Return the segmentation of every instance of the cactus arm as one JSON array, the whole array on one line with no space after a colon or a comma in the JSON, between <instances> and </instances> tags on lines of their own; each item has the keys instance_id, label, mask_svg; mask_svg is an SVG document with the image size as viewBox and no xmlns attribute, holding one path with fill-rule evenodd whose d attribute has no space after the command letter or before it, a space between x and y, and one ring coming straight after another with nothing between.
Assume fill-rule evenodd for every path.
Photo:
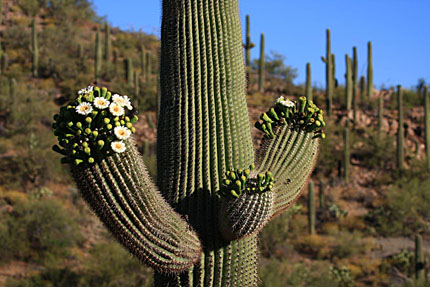
<instances>
[{"instance_id":1,"label":"cactus arm","mask_svg":"<svg viewBox=\"0 0 430 287\"><path fill-rule=\"evenodd\" d=\"M92 87L80 91L77 99L60 109L60 114L54 117L56 122L52 125L61 147L54 145L53 150L65 156L62 161L70 164L72 174L81 193L96 214L121 244L139 259L159 272L167 273L180 272L189 268L200 259L202 247L199 239L188 223L168 205L152 182L130 136L135 130L133 125L137 120L136 115L131 118L133 109L128 98L114 95L105 88Z\"/></svg>"}]
</instances>

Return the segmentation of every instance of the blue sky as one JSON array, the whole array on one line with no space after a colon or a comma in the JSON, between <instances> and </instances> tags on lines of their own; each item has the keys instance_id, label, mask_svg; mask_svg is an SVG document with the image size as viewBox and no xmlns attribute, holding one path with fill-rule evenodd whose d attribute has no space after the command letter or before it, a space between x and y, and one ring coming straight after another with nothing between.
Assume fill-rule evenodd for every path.
<instances>
[{"instance_id":1,"label":"blue sky","mask_svg":"<svg viewBox=\"0 0 430 287\"><path fill-rule=\"evenodd\" d=\"M372 40L373 46L375 83L377 87L401 84L406 87L416 85L418 78L424 78L430 85L430 19L428 15L430 8L430 0L424 0L298 0L294 1L282 0L239 0L242 23L245 24L245 15L249 14L251 18L251 40L258 45L252 51L252 58L258 57L259 49L260 33L264 32L266 40L266 53L273 50L287 57L286 64L298 68L299 77L295 80L295 84L304 83L306 62L311 62L313 82L316 86L324 87L325 79L325 67L320 58L324 55L326 42L325 33L326 28L331 28L332 51L336 56L336 76L343 84L345 69L345 53L352 55L352 47L357 46L359 61L359 73L365 75L367 63L367 42ZM161 20L161 0L93 0L95 9L100 16L105 16L112 25L126 29L142 30L148 33L159 35Z\"/></svg>"}]
</instances>

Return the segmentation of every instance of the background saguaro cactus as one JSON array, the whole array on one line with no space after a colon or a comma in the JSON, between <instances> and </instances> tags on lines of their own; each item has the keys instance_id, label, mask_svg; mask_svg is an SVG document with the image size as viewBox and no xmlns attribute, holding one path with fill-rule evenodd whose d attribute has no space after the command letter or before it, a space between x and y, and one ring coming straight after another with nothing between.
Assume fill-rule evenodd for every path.
<instances>
[{"instance_id":1,"label":"background saguaro cactus","mask_svg":"<svg viewBox=\"0 0 430 287\"><path fill-rule=\"evenodd\" d=\"M358 105L357 101L358 89L358 61L357 48L353 46L353 52L352 73L352 93L353 113L353 122L355 126L357 123L357 115Z\"/></svg>"},{"instance_id":2,"label":"background saguaro cactus","mask_svg":"<svg viewBox=\"0 0 430 287\"><path fill-rule=\"evenodd\" d=\"M105 44L104 53L104 57L106 64L109 64L111 62L112 54L112 46L110 34L110 28L107 22L105 25Z\"/></svg>"},{"instance_id":3,"label":"background saguaro cactus","mask_svg":"<svg viewBox=\"0 0 430 287\"><path fill-rule=\"evenodd\" d=\"M308 186L308 217L309 233L312 234L310 235L315 234L315 208L315 197L314 184L312 180L310 180Z\"/></svg>"},{"instance_id":4,"label":"background saguaro cactus","mask_svg":"<svg viewBox=\"0 0 430 287\"><path fill-rule=\"evenodd\" d=\"M142 44L140 51L140 59L141 69L142 77L143 81L145 81L146 73L146 59L145 48Z\"/></svg>"},{"instance_id":5,"label":"background saguaro cactus","mask_svg":"<svg viewBox=\"0 0 430 287\"><path fill-rule=\"evenodd\" d=\"M61 147L55 146L54 150L64 155L63 162L71 164L72 173L84 197L96 213L117 239L132 253L155 270L155 286L257 286L257 234L271 218L281 213L293 203L300 194L315 164L320 138L326 137L321 129L325 124L322 110L302 96L296 103L280 97L274 107L262 114L255 126L265 134L260 149L254 153L245 96L246 83L238 5L238 0L181 1L164 0L161 36L161 69L160 73L161 93L157 140L158 188L152 183L132 140L128 138L134 131L135 116L131 117L134 110L127 97L112 94L105 88L91 87L80 91L78 98L61 109L54 125ZM244 211L239 213L235 207Z\"/></svg>"},{"instance_id":6,"label":"background saguaro cactus","mask_svg":"<svg viewBox=\"0 0 430 287\"><path fill-rule=\"evenodd\" d=\"M35 19L33 19L32 24L32 38L31 42L32 62L32 71L33 77L38 77L38 72L39 56L39 52L37 36L36 22Z\"/></svg>"},{"instance_id":7,"label":"background saguaro cactus","mask_svg":"<svg viewBox=\"0 0 430 287\"><path fill-rule=\"evenodd\" d=\"M418 233L415 238L415 271L416 279L419 281L423 280L425 277L424 259L423 248L422 236Z\"/></svg>"},{"instance_id":8,"label":"background saguaro cactus","mask_svg":"<svg viewBox=\"0 0 430 287\"><path fill-rule=\"evenodd\" d=\"M125 79L127 83L128 88L131 88L133 85L133 63L131 58L128 58L124 60L124 67L125 75Z\"/></svg>"},{"instance_id":9,"label":"background saguaro cactus","mask_svg":"<svg viewBox=\"0 0 430 287\"><path fill-rule=\"evenodd\" d=\"M306 65L306 80L305 95L308 100L313 100L312 82L311 69L311 65L312 64L308 63Z\"/></svg>"},{"instance_id":10,"label":"background saguaro cactus","mask_svg":"<svg viewBox=\"0 0 430 287\"><path fill-rule=\"evenodd\" d=\"M403 116L403 99L402 88L399 84L397 87L397 94L398 116L398 122L397 143L397 168L400 172L403 168L404 158L404 137Z\"/></svg>"},{"instance_id":11,"label":"background saguaro cactus","mask_svg":"<svg viewBox=\"0 0 430 287\"><path fill-rule=\"evenodd\" d=\"M95 45L94 68L94 73L95 81L98 83L100 79L100 76L102 64L102 47L100 34L98 29L97 31L95 41Z\"/></svg>"},{"instance_id":12,"label":"background saguaro cactus","mask_svg":"<svg viewBox=\"0 0 430 287\"><path fill-rule=\"evenodd\" d=\"M332 111L332 101L334 85L334 73L333 58L331 52L331 44L330 31L328 28L326 31L327 42L326 45L326 56L321 58L326 65L326 93L327 107L327 111L328 115L330 115Z\"/></svg>"},{"instance_id":13,"label":"background saguaro cactus","mask_svg":"<svg viewBox=\"0 0 430 287\"><path fill-rule=\"evenodd\" d=\"M373 94L373 57L372 44L369 40L368 45L368 58L367 77L367 98L370 99Z\"/></svg>"},{"instance_id":14,"label":"background saguaro cactus","mask_svg":"<svg viewBox=\"0 0 430 287\"><path fill-rule=\"evenodd\" d=\"M264 33L261 34L260 43L260 51L259 68L259 72L258 89L261 93L264 89L265 63L265 38Z\"/></svg>"},{"instance_id":15,"label":"background saguaro cactus","mask_svg":"<svg viewBox=\"0 0 430 287\"><path fill-rule=\"evenodd\" d=\"M244 45L245 51L245 63L247 71L247 75L248 83L250 80L250 74L251 56L251 49L255 47L255 44L251 42L250 25L250 16L248 15L246 15L246 39Z\"/></svg>"},{"instance_id":16,"label":"background saguaro cactus","mask_svg":"<svg viewBox=\"0 0 430 287\"><path fill-rule=\"evenodd\" d=\"M424 119L425 121L425 143L426 153L427 167L430 171L430 95L428 92L428 86L425 86L423 95L424 95L425 115Z\"/></svg>"}]
</instances>

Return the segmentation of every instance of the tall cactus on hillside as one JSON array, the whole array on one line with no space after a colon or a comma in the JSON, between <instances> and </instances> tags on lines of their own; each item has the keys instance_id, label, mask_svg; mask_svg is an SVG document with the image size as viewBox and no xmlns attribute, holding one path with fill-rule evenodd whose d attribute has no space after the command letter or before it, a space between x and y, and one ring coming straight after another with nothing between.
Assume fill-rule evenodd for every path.
<instances>
[{"instance_id":1,"label":"tall cactus on hillside","mask_svg":"<svg viewBox=\"0 0 430 287\"><path fill-rule=\"evenodd\" d=\"M248 81L250 81L250 77L251 57L251 49L255 47L255 44L251 42L250 25L250 16L248 15L246 15L246 40L244 44L243 44L245 51L245 63L247 71L247 77Z\"/></svg>"},{"instance_id":2,"label":"tall cactus on hillside","mask_svg":"<svg viewBox=\"0 0 430 287\"><path fill-rule=\"evenodd\" d=\"M397 168L400 172L403 168L404 158L404 137L403 116L403 99L402 88L399 84L397 87L397 93L398 115L398 123L397 144Z\"/></svg>"},{"instance_id":3,"label":"tall cactus on hillside","mask_svg":"<svg viewBox=\"0 0 430 287\"><path fill-rule=\"evenodd\" d=\"M142 45L140 51L140 60L141 68L142 78L145 82L146 72L146 57L144 45Z\"/></svg>"},{"instance_id":4,"label":"tall cactus on hillside","mask_svg":"<svg viewBox=\"0 0 430 287\"><path fill-rule=\"evenodd\" d=\"M312 180L310 180L308 186L308 216L309 234L313 235L314 233L315 235L315 221L316 217L315 212L315 197L314 184Z\"/></svg>"},{"instance_id":5,"label":"tall cactus on hillside","mask_svg":"<svg viewBox=\"0 0 430 287\"><path fill-rule=\"evenodd\" d=\"M381 139L382 137L383 116L384 108L384 95L385 93L383 91L379 93L378 102L378 138Z\"/></svg>"},{"instance_id":6,"label":"tall cactus on hillside","mask_svg":"<svg viewBox=\"0 0 430 287\"><path fill-rule=\"evenodd\" d=\"M315 164L320 138L324 138L321 128L325 125L322 111L302 96L296 103L281 97L270 110L262 114L256 126L265 133L261 148L254 154L245 95L246 84L238 4L237 0L212 0L202 1L164 0L161 35L161 68L160 73L161 93L157 140L158 188L150 179L132 140L127 138L134 132L133 124L136 119L128 98L115 95L103 88L83 89L76 100L60 110L53 127L62 147L54 146L55 150L65 155L63 162L68 162L79 189L92 208L117 239L132 253L155 270L154 286L257 286L257 234L269 220L289 207L299 196Z\"/></svg>"},{"instance_id":7,"label":"tall cactus on hillside","mask_svg":"<svg viewBox=\"0 0 430 287\"><path fill-rule=\"evenodd\" d=\"M357 119L358 105L357 101L358 89L358 61L357 48L353 46L353 52L352 73L352 92L353 112L353 122L355 126L357 123Z\"/></svg>"},{"instance_id":8,"label":"tall cactus on hillside","mask_svg":"<svg viewBox=\"0 0 430 287\"><path fill-rule=\"evenodd\" d=\"M104 53L104 57L106 64L109 64L111 62L112 56L112 48L110 32L110 28L108 24L109 23L105 23L105 44Z\"/></svg>"},{"instance_id":9,"label":"tall cactus on hillside","mask_svg":"<svg viewBox=\"0 0 430 287\"><path fill-rule=\"evenodd\" d=\"M311 65L312 64L308 63L306 65L306 80L305 95L307 100L313 100L312 82L311 71Z\"/></svg>"},{"instance_id":10,"label":"tall cactus on hillside","mask_svg":"<svg viewBox=\"0 0 430 287\"><path fill-rule=\"evenodd\" d=\"M34 18L32 21L32 31L31 36L32 34L31 44L31 48L30 48L32 55L32 74L34 78L38 77L39 54L39 52L37 36L36 22Z\"/></svg>"},{"instance_id":11,"label":"tall cactus on hillside","mask_svg":"<svg viewBox=\"0 0 430 287\"><path fill-rule=\"evenodd\" d=\"M373 81L373 57L372 44L369 40L368 45L368 58L367 77L367 96L369 100L373 94L373 88L374 90Z\"/></svg>"},{"instance_id":12,"label":"tall cactus on hillside","mask_svg":"<svg viewBox=\"0 0 430 287\"><path fill-rule=\"evenodd\" d=\"M417 281L422 281L425 277L425 271L424 260L423 247L422 236L418 233L415 238L415 274Z\"/></svg>"},{"instance_id":13,"label":"tall cactus on hillside","mask_svg":"<svg viewBox=\"0 0 430 287\"><path fill-rule=\"evenodd\" d=\"M360 81L360 91L361 103L363 106L366 100L366 80L364 76L361 76Z\"/></svg>"},{"instance_id":14,"label":"tall cactus on hillside","mask_svg":"<svg viewBox=\"0 0 430 287\"><path fill-rule=\"evenodd\" d=\"M349 114L351 110L353 94L353 81L352 77L353 77L351 62L351 58L346 53L345 57L346 67L345 81L346 79L345 91L346 97L345 101L346 105L346 110L348 117L347 121L347 125L348 125L350 120L349 118Z\"/></svg>"},{"instance_id":15,"label":"tall cactus on hillside","mask_svg":"<svg viewBox=\"0 0 430 287\"><path fill-rule=\"evenodd\" d=\"M125 79L127 83L128 88L131 88L133 85L133 63L131 58L128 58L124 60L124 67L125 75Z\"/></svg>"},{"instance_id":16,"label":"tall cactus on hillside","mask_svg":"<svg viewBox=\"0 0 430 287\"><path fill-rule=\"evenodd\" d=\"M344 174L344 180L347 185L349 183L350 173L350 157L351 159L350 150L350 131L348 126L347 125L344 129L344 170L343 176Z\"/></svg>"},{"instance_id":17,"label":"tall cactus on hillside","mask_svg":"<svg viewBox=\"0 0 430 287\"><path fill-rule=\"evenodd\" d=\"M97 29L95 41L95 46L94 67L94 71L95 75L94 75L96 83L98 83L100 79L100 75L102 66L102 47L100 33L98 29Z\"/></svg>"},{"instance_id":18,"label":"tall cactus on hillside","mask_svg":"<svg viewBox=\"0 0 430 287\"><path fill-rule=\"evenodd\" d=\"M430 95L428 91L428 87L426 86L425 85L423 94L424 96L425 114L424 118L425 122L425 141L427 169L430 170Z\"/></svg>"},{"instance_id":19,"label":"tall cactus on hillside","mask_svg":"<svg viewBox=\"0 0 430 287\"><path fill-rule=\"evenodd\" d=\"M261 93L262 92L264 91L264 87L265 65L265 38L264 33L261 34L260 45L260 50L259 69L259 74L258 89Z\"/></svg>"},{"instance_id":20,"label":"tall cactus on hillside","mask_svg":"<svg viewBox=\"0 0 430 287\"><path fill-rule=\"evenodd\" d=\"M330 115L332 111L332 101L334 85L334 75L333 58L331 52L331 44L330 31L328 28L326 31L327 42L326 45L326 55L325 57L321 57L322 61L326 64L326 93L327 107L327 111L328 115Z\"/></svg>"},{"instance_id":21,"label":"tall cactus on hillside","mask_svg":"<svg viewBox=\"0 0 430 287\"><path fill-rule=\"evenodd\" d=\"M141 100L139 99L140 91L140 86L139 77L139 73L140 72L136 71L134 73L134 96L135 96L137 100Z\"/></svg>"}]
</instances>

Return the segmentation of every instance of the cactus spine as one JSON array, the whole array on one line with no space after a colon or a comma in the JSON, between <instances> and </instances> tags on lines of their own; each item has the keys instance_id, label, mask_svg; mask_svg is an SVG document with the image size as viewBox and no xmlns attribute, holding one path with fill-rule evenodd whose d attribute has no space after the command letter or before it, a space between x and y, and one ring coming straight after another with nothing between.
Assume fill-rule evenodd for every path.
<instances>
[{"instance_id":1,"label":"cactus spine","mask_svg":"<svg viewBox=\"0 0 430 287\"><path fill-rule=\"evenodd\" d=\"M140 55L140 60L142 76L142 79L145 80L146 74L146 58L144 45L141 46Z\"/></svg>"},{"instance_id":2,"label":"cactus spine","mask_svg":"<svg viewBox=\"0 0 430 287\"><path fill-rule=\"evenodd\" d=\"M112 47L110 33L110 28L108 24L109 23L105 23L105 46L104 53L105 51L104 57L105 61L107 64L111 62L112 54Z\"/></svg>"},{"instance_id":3,"label":"cactus spine","mask_svg":"<svg viewBox=\"0 0 430 287\"><path fill-rule=\"evenodd\" d=\"M422 281L425 277L424 261L423 248L422 236L418 233L415 238L415 273L417 281Z\"/></svg>"},{"instance_id":4,"label":"cactus spine","mask_svg":"<svg viewBox=\"0 0 430 287\"><path fill-rule=\"evenodd\" d=\"M31 47L32 57L32 73L34 78L38 77L38 72L39 56L39 52L37 36L36 24L35 19L33 19L32 24L32 43Z\"/></svg>"},{"instance_id":5,"label":"cactus spine","mask_svg":"<svg viewBox=\"0 0 430 287\"><path fill-rule=\"evenodd\" d=\"M314 184L312 180L309 181L308 190L308 214L309 234L311 234L311 235L315 234L315 199Z\"/></svg>"},{"instance_id":6,"label":"cactus spine","mask_svg":"<svg viewBox=\"0 0 430 287\"><path fill-rule=\"evenodd\" d=\"M138 258L155 269L154 285L186 287L199 286L257 286L257 234L270 219L286 210L299 196L316 162L320 138L326 137L321 129L325 124L322 111L304 96L293 102L281 97L270 110L262 114L256 125L265 135L260 149L254 153L245 94L246 83L238 0L178 1L164 0L162 4L161 55L160 75L161 93L157 138L158 188L152 183L132 140L122 142L109 142L112 137L118 136L111 123L124 121L133 133L133 118L115 115L123 110L117 104L105 110L104 119L98 122L98 114L87 110L95 99L101 105L111 98L118 102L129 99L112 93L103 88L90 88L82 91L76 100L60 110L60 114L55 116L55 133L64 149L55 145L54 150L65 155L63 162L70 163L73 176L84 197L115 237ZM102 128L103 134L94 133L94 128ZM240 207L244 212L238 213L234 207ZM127 112L135 110L125 105ZM105 136L106 143L98 139ZM75 157L76 153L87 161Z\"/></svg>"},{"instance_id":7,"label":"cactus spine","mask_svg":"<svg viewBox=\"0 0 430 287\"><path fill-rule=\"evenodd\" d=\"M250 25L250 16L248 15L246 15L246 41L244 45L245 51L245 55L247 75L248 82L250 81L250 77L251 61L251 49L255 47L255 44L251 42Z\"/></svg>"},{"instance_id":8,"label":"cactus spine","mask_svg":"<svg viewBox=\"0 0 430 287\"><path fill-rule=\"evenodd\" d=\"M424 118L425 122L425 143L426 157L427 167L429 171L430 169L430 95L428 91L428 86L426 86L425 85L423 94L424 96L425 114Z\"/></svg>"},{"instance_id":9,"label":"cactus spine","mask_svg":"<svg viewBox=\"0 0 430 287\"><path fill-rule=\"evenodd\" d=\"M403 99L402 88L399 84L397 87L397 93L398 115L398 123L397 144L397 167L399 171L403 170L404 156L404 144L403 146L404 138L403 116Z\"/></svg>"},{"instance_id":10,"label":"cactus spine","mask_svg":"<svg viewBox=\"0 0 430 287\"><path fill-rule=\"evenodd\" d=\"M258 90L261 92L265 91L264 90L264 84L265 64L265 38L264 33L261 34L260 45L260 50L259 69L259 75Z\"/></svg>"},{"instance_id":11,"label":"cactus spine","mask_svg":"<svg viewBox=\"0 0 430 287\"><path fill-rule=\"evenodd\" d=\"M309 100L313 100L312 82L311 75L311 65L312 64L308 63L306 65L306 82L305 95L308 101Z\"/></svg>"},{"instance_id":12,"label":"cactus spine","mask_svg":"<svg viewBox=\"0 0 430 287\"><path fill-rule=\"evenodd\" d=\"M95 76L95 81L98 83L100 79L101 70L102 60L102 47L100 33L98 29L97 28L95 43L95 64L94 68Z\"/></svg>"},{"instance_id":13,"label":"cactus spine","mask_svg":"<svg viewBox=\"0 0 430 287\"><path fill-rule=\"evenodd\" d=\"M331 44L330 31L328 28L326 31L327 42L326 45L326 56L322 57L322 61L326 64L326 93L327 107L327 111L328 115L331 115L332 109L332 101L334 85L335 80L334 77L334 66L333 64L334 60L334 56L332 56L331 51Z\"/></svg>"},{"instance_id":14,"label":"cactus spine","mask_svg":"<svg viewBox=\"0 0 430 287\"><path fill-rule=\"evenodd\" d=\"M133 86L133 66L132 59L130 58L128 58L124 60L125 78L127 85L129 89Z\"/></svg>"},{"instance_id":15,"label":"cactus spine","mask_svg":"<svg viewBox=\"0 0 430 287\"><path fill-rule=\"evenodd\" d=\"M357 111L358 107L357 102L358 88L358 63L357 48L353 46L353 54L352 73L352 91L353 111L353 119L354 127L357 123Z\"/></svg>"},{"instance_id":16,"label":"cactus spine","mask_svg":"<svg viewBox=\"0 0 430 287\"><path fill-rule=\"evenodd\" d=\"M373 94L373 61L372 44L369 40L368 45L368 58L367 77L367 97L370 99Z\"/></svg>"}]
</instances>

